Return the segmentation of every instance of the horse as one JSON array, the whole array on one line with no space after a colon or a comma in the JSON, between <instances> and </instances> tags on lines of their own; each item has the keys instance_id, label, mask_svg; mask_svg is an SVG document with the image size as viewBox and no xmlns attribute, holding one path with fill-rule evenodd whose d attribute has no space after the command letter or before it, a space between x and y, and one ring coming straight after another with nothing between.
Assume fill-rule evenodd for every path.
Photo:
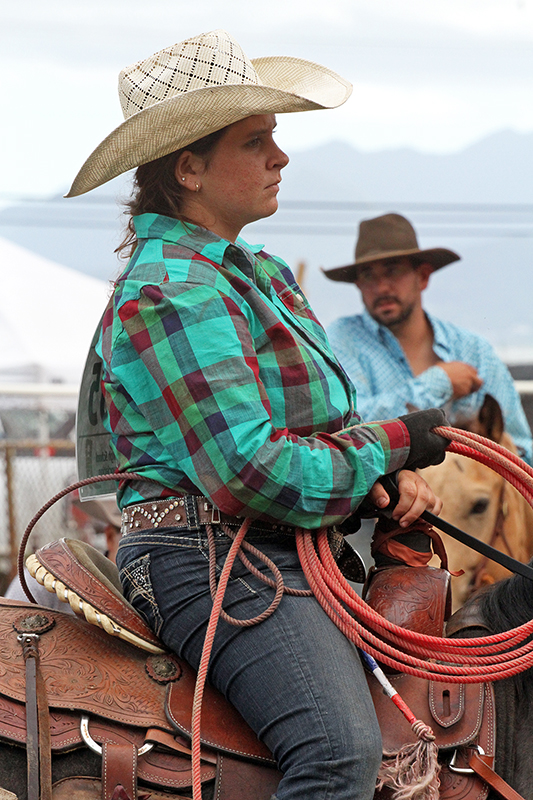
<instances>
[{"instance_id":1,"label":"horse","mask_svg":"<svg viewBox=\"0 0 533 800\"><path fill-rule=\"evenodd\" d=\"M122 597L115 565L84 543L62 540L42 547L27 566L37 579L64 600L84 619L28 603L0 600L0 800L129 800L191 800L190 730L194 673L188 665L164 649L151 630ZM207 685L203 708L201 777L203 800L270 800L281 778L272 756L223 697ZM505 779L521 791L525 800L533 800L533 761L530 757L533 733L528 728L523 705L516 715L519 687L530 692L530 676L526 675L496 687L497 759ZM513 626L533 613L532 586L526 579L513 579L486 589L484 617L475 619L476 628L491 625ZM471 738L479 735L481 705L470 700L483 696L484 685L472 684L460 690L460 702ZM449 798L487 798L474 779L460 775L457 780L474 780L475 795L461 793L461 785L448 782ZM40 777L41 790L28 791L27 765L31 760ZM395 727L397 711L391 706L391 717L380 718L382 729ZM454 694L447 688L441 693L456 716ZM51 767L41 753L50 739L53 755ZM450 618L450 632L461 635L465 625ZM48 770L53 788L48 795L42 791ZM419 704L422 709L428 707L427 684ZM453 737L453 728L445 720L444 735ZM51 732L40 728L48 713ZM27 691L32 682L36 692ZM521 752L519 742L528 746Z\"/></svg>"},{"instance_id":2,"label":"horse","mask_svg":"<svg viewBox=\"0 0 533 800\"><path fill-rule=\"evenodd\" d=\"M533 510L524 498L501 476L488 467L473 460L454 453L447 453L445 460L442 464L424 469L419 472L443 502L441 517L448 522L526 564L533 555ZM511 574L501 565L484 557L446 534L441 533L448 557L448 567L452 573L464 571L452 578L453 612L461 607L476 589L507 577ZM511 438L504 430L503 418L499 404L488 394L476 420L463 421L458 427L475 432L502 445L512 452L518 452Z\"/></svg>"},{"instance_id":3,"label":"horse","mask_svg":"<svg viewBox=\"0 0 533 800\"><path fill-rule=\"evenodd\" d=\"M495 767L499 775L527 800L533 800L533 670L529 669L512 678L505 679L494 683L497 722ZM447 635L466 637L494 634L515 628L533 619L533 582L520 575L513 576L482 588L465 603L447 622ZM529 563L533 566L533 558Z\"/></svg>"}]
</instances>

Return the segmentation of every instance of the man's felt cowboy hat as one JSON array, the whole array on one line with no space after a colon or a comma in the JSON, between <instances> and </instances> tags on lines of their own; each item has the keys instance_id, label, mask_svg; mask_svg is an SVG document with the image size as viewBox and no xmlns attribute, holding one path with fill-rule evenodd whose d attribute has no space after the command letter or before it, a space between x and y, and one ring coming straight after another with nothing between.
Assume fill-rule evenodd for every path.
<instances>
[{"instance_id":1,"label":"man's felt cowboy hat","mask_svg":"<svg viewBox=\"0 0 533 800\"><path fill-rule=\"evenodd\" d=\"M293 112L336 107L348 100L352 90L351 84L332 71L314 63L296 58L275 56L249 60L237 42L225 31L217 30L191 38L160 51L148 58L122 70L119 76L119 96L125 120L91 154L76 177L66 197L83 194L128 170L166 155L226 126L252 115Z\"/></svg>"},{"instance_id":2,"label":"man's felt cowboy hat","mask_svg":"<svg viewBox=\"0 0 533 800\"><path fill-rule=\"evenodd\" d=\"M450 250L443 248L420 249L414 228L406 218L398 214L391 213L368 220L361 221L359 228L359 234L355 250L355 262L345 266L324 270L324 274L329 278L336 281L354 282L357 276L358 266L368 264L377 261L408 256L414 256L419 263L425 262L431 264L434 271L460 259L459 255Z\"/></svg>"}]
</instances>

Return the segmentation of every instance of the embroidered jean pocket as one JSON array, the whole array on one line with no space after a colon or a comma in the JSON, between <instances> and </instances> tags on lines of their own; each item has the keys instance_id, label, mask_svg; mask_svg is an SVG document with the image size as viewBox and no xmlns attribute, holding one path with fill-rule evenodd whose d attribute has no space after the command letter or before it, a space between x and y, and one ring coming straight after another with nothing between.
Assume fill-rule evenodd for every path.
<instances>
[{"instance_id":1,"label":"embroidered jean pocket","mask_svg":"<svg viewBox=\"0 0 533 800\"><path fill-rule=\"evenodd\" d=\"M163 622L153 590L151 574L150 554L145 554L132 561L120 570L119 574L125 597L135 609L145 620L158 637L160 634Z\"/></svg>"}]
</instances>

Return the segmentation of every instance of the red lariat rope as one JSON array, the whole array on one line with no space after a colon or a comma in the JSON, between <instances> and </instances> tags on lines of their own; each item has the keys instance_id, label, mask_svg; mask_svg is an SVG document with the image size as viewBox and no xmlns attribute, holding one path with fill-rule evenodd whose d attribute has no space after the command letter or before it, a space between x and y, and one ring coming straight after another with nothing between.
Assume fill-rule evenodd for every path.
<instances>
[{"instance_id":1,"label":"red lariat rope","mask_svg":"<svg viewBox=\"0 0 533 800\"><path fill-rule=\"evenodd\" d=\"M341 574L327 544L327 533L324 529L317 533L318 555L309 536L299 528L296 534L298 550L302 567L313 592L328 615L350 640L377 660L396 670L423 678L458 683L494 681L513 676L533 666L533 641L523 644L533 633L533 620L513 630L485 637L464 639L450 639L431 636L407 630L386 620L363 601ZM522 494L529 504L533 506L533 469L514 454L499 445L476 434L441 426L434 431L453 441L446 450L470 457L486 465L504 477Z\"/></svg>"},{"instance_id":2,"label":"red lariat rope","mask_svg":"<svg viewBox=\"0 0 533 800\"><path fill-rule=\"evenodd\" d=\"M324 610L344 634L362 650L392 669L427 679L457 683L476 683L500 680L513 676L533 666L533 641L525 642L533 633L533 619L520 627L501 633L479 638L450 639L426 635L400 627L382 617L363 601L340 572L329 547L327 528L316 533L317 552L310 532L299 528L296 532L296 541L301 565L312 591ZM277 589L275 599L265 615L253 620L234 620L222 610L223 597L235 558L239 556L244 563L252 566L241 552L241 547L252 550L243 540L252 521L247 518L235 536L217 585L212 567L210 579L213 606L204 643L193 704L192 747L193 799L201 800L200 757L200 727L201 705L210 656L218 622L221 616L231 624L248 625L257 623L274 611L287 589L274 565L266 564L273 572L275 580L263 579ZM438 427L433 431L452 441L447 450L473 459L491 468L512 484L533 508L533 469L517 456L500 445L476 434L449 427ZM23 555L31 531L38 520L61 497L83 486L105 480L148 480L137 473L117 473L82 480L67 487L48 501L31 520L23 536L19 553L18 573L23 589L31 601L35 601L26 583L23 567ZM210 536L210 548L215 538Z\"/></svg>"},{"instance_id":3,"label":"red lariat rope","mask_svg":"<svg viewBox=\"0 0 533 800\"><path fill-rule=\"evenodd\" d=\"M301 565L312 591L324 610L341 631L362 650L393 669L427 679L456 683L476 683L494 681L513 676L533 666L533 642L520 644L533 634L533 620L513 630L480 638L452 639L430 636L405 629L385 619L362 600L341 573L331 552L326 528L322 529L316 535L318 555L309 531L297 528L296 540ZM438 427L433 430L451 441L446 450L472 458L488 466L512 484L533 508L533 469L514 454L497 444L476 434L448 427ZM246 521L235 538L223 568L203 648L201 663L203 670L196 685L192 752L193 800L201 800L200 753L200 730L201 698L217 624L222 607L221 589L225 588L233 564L238 552L237 541L244 541Z\"/></svg>"}]
</instances>

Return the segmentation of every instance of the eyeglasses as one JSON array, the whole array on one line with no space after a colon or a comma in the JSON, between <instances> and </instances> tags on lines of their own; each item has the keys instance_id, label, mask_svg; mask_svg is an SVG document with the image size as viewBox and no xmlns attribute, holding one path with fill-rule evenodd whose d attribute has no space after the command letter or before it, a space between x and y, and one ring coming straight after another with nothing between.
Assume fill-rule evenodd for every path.
<instances>
[{"instance_id":1,"label":"eyeglasses","mask_svg":"<svg viewBox=\"0 0 533 800\"><path fill-rule=\"evenodd\" d=\"M368 286L375 284L384 279L392 282L397 281L416 269L416 266L410 263L390 261L379 265L371 265L360 267L357 272L356 283Z\"/></svg>"}]
</instances>

